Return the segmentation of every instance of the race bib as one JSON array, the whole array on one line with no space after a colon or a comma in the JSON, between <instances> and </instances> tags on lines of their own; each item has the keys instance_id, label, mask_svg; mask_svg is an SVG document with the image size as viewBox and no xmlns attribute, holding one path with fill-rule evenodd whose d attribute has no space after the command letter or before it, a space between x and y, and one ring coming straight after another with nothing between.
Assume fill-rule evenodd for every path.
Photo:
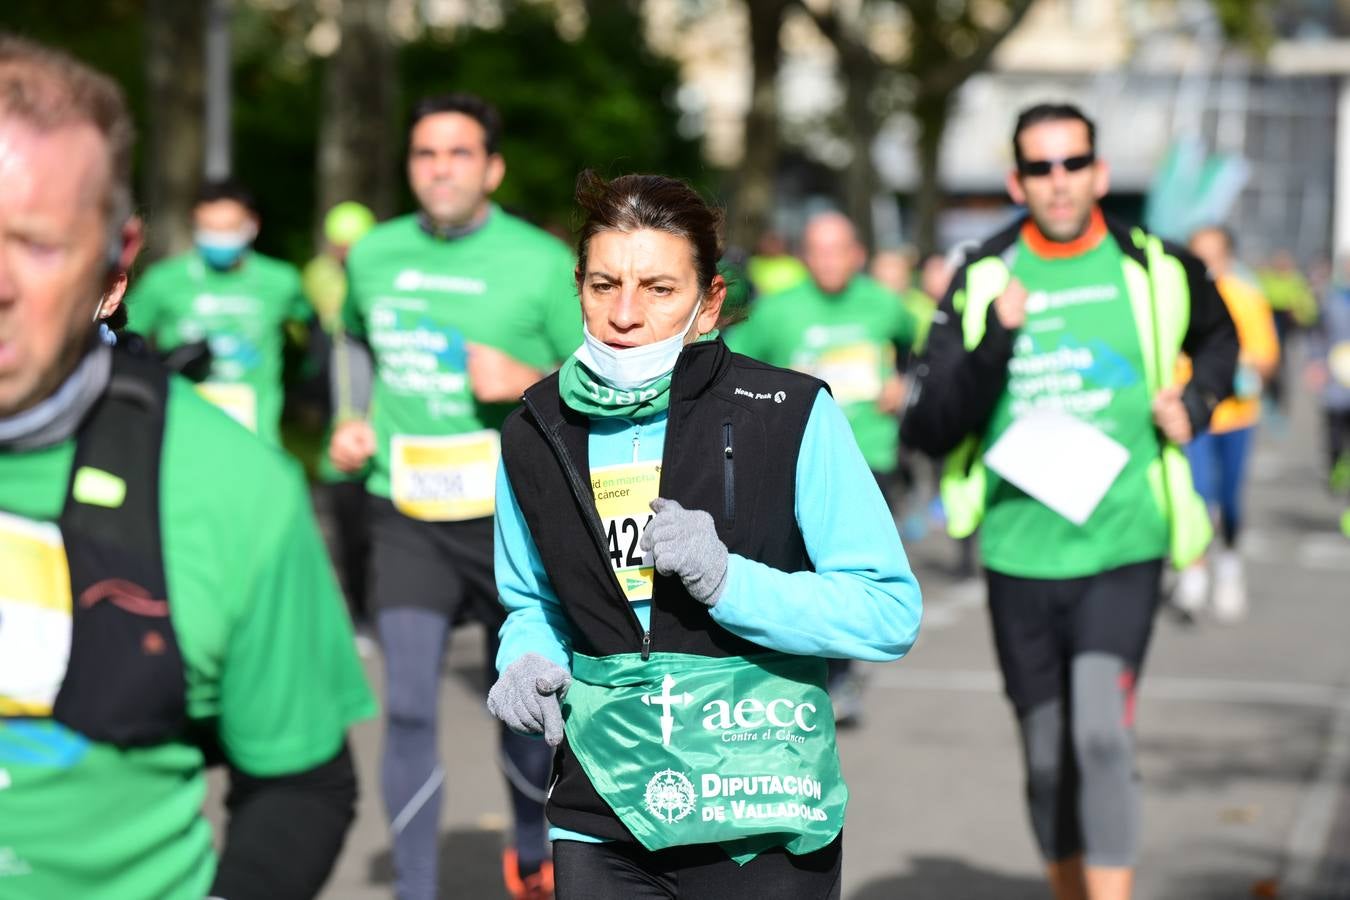
<instances>
[{"instance_id":1,"label":"race bib","mask_svg":"<svg viewBox=\"0 0 1350 900\"><path fill-rule=\"evenodd\" d=\"M1344 387L1350 387L1350 341L1341 341L1331 347L1328 357L1328 368L1332 378L1340 385Z\"/></svg>"},{"instance_id":2,"label":"race bib","mask_svg":"<svg viewBox=\"0 0 1350 900\"><path fill-rule=\"evenodd\" d=\"M245 384L207 381L197 385L197 390L200 395L252 432L257 432L257 398L255 388Z\"/></svg>"},{"instance_id":3,"label":"race bib","mask_svg":"<svg viewBox=\"0 0 1350 900\"><path fill-rule=\"evenodd\" d=\"M659 495L660 461L652 461L599 467L591 469L591 482L597 510L604 530L611 564L625 595L630 602L651 600L654 570L649 554L643 554L639 545L642 534L654 516L649 503Z\"/></svg>"},{"instance_id":4,"label":"race bib","mask_svg":"<svg viewBox=\"0 0 1350 900\"><path fill-rule=\"evenodd\" d=\"M495 480L500 457L500 435L496 430L487 429L469 434L446 437L394 436L391 443L391 499L398 510L409 517L424 521L460 521L492 516L495 506Z\"/></svg>"},{"instance_id":5,"label":"race bib","mask_svg":"<svg viewBox=\"0 0 1350 900\"><path fill-rule=\"evenodd\" d=\"M72 604L69 569L61 533L56 524L36 522L0 512L0 624L0 716L49 716L68 667L71 646Z\"/></svg>"},{"instance_id":6,"label":"race bib","mask_svg":"<svg viewBox=\"0 0 1350 900\"><path fill-rule=\"evenodd\" d=\"M872 343L857 343L827 349L818 357L811 373L829 385L835 400L841 405L863 402L875 402L881 396L883 385L882 373L883 361L880 347Z\"/></svg>"}]
</instances>

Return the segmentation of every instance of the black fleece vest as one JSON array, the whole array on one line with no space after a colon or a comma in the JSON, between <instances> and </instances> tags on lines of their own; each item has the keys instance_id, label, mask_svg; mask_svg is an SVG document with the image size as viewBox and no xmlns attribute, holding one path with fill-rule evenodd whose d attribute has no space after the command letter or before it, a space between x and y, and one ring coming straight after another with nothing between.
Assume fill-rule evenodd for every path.
<instances>
[{"instance_id":1,"label":"black fleece vest","mask_svg":"<svg viewBox=\"0 0 1350 900\"><path fill-rule=\"evenodd\" d=\"M184 666L170 616L161 540L159 474L168 391L168 374L156 361L115 350L111 380L106 391L79 428L67 497L59 521L69 567L73 602L71 647L68 667L53 707L52 718L91 739L126 747L158 744L183 734L186 718ZM93 470L115 476L125 484L125 496L115 505L81 502L75 483Z\"/></svg>"},{"instance_id":2,"label":"black fleece vest","mask_svg":"<svg viewBox=\"0 0 1350 900\"><path fill-rule=\"evenodd\" d=\"M692 344L682 352L674 370L659 495L712 514L719 536L731 552L787 572L808 570L812 567L795 517L795 488L800 445L813 404L824 383L803 374L772 367L730 352L720 340ZM593 656L660 651L719 657L765 652L714 622L707 608L689 596L678 578L655 575L649 632L644 633L616 579L590 487L588 449L589 419L562 403L556 374L527 391L523 406L506 419L502 434L503 460L516 498L572 630L575 650ZM633 837L594 790L565 740L555 757L548 816L558 826L603 838L632 841Z\"/></svg>"}]
</instances>

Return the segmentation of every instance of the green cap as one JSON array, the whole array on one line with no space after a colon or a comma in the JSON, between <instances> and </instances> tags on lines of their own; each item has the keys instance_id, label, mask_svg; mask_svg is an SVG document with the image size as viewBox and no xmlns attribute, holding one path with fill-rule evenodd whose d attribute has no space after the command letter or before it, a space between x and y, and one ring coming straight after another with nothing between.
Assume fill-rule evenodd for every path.
<instances>
[{"instance_id":1,"label":"green cap","mask_svg":"<svg viewBox=\"0 0 1350 900\"><path fill-rule=\"evenodd\" d=\"M376 223L375 217L369 208L355 201L344 201L334 206L327 214L324 221L324 236L332 244L342 246L350 246L368 232Z\"/></svg>"}]
</instances>

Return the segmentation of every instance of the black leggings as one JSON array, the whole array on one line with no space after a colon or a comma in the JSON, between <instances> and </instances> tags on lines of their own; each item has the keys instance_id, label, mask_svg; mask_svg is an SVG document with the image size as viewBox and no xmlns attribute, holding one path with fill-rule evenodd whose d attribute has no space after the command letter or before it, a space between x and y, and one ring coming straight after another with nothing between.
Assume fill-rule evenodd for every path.
<instances>
[{"instance_id":1,"label":"black leggings","mask_svg":"<svg viewBox=\"0 0 1350 900\"><path fill-rule=\"evenodd\" d=\"M1027 796L1033 831L1043 855L1050 862L1083 853L1089 866L1129 867L1135 863L1140 835L1139 788L1134 767L1133 707L1136 684L1149 641L1159 597L1161 561L1155 560L1116 568L1087 578L1052 580L1020 578L988 571L989 602L995 642L1007 694L1017 713L1027 771Z\"/></svg>"},{"instance_id":2,"label":"black leggings","mask_svg":"<svg viewBox=\"0 0 1350 900\"><path fill-rule=\"evenodd\" d=\"M652 852L632 842L588 843L572 840L554 841L555 900L754 900L837 900L841 897L842 835L829 846L809 854L793 855L780 848L762 853L741 867L719 846L704 844Z\"/></svg>"}]
</instances>

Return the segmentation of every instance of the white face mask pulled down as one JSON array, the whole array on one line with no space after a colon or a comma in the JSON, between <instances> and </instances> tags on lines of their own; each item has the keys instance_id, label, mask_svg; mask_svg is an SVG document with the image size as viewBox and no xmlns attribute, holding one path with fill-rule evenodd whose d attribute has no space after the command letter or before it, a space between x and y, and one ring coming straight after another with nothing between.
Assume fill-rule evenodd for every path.
<instances>
[{"instance_id":1,"label":"white face mask pulled down","mask_svg":"<svg viewBox=\"0 0 1350 900\"><path fill-rule=\"evenodd\" d=\"M612 388L619 390L635 390L671 373L688 334L702 309L701 297L684 328L672 337L644 345L621 349L614 348L595 338L583 321L584 342L573 354L593 375Z\"/></svg>"}]
</instances>

